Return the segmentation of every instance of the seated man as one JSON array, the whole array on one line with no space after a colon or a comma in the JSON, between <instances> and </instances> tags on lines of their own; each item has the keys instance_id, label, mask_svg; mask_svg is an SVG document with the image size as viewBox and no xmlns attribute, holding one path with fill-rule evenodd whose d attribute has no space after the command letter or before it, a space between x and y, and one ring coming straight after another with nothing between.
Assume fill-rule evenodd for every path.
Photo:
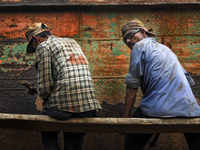
<instances>
[{"instance_id":1,"label":"seated man","mask_svg":"<svg viewBox=\"0 0 200 150\"><path fill-rule=\"evenodd\" d=\"M133 117L143 118L156 117L162 118L173 117L200 117L200 108L194 96L190 86L194 85L193 81L189 74L185 71L179 62L175 54L167 47L157 42L154 38L149 38L156 35L152 32L148 31L145 27L142 22L136 19L129 22L124 25L121 29L124 43L131 49L130 60L129 72L126 78L125 82L127 85L125 101L125 112L124 117L131 117L131 111L133 107L136 97L138 87L141 87L143 94L139 107L134 114ZM151 138L152 134L126 134L125 141L124 150L142 150L150 138ZM200 149L200 133L194 134L184 133L186 139L191 150L195 150Z\"/></svg>"},{"instance_id":2,"label":"seated man","mask_svg":"<svg viewBox=\"0 0 200 150\"><path fill-rule=\"evenodd\" d=\"M79 45L75 40L68 38L59 38L51 34L46 24L40 23L33 23L28 29L25 34L27 39L29 43L27 47L27 53L36 53L36 68L38 71L38 89L31 87L33 88L27 92L32 95L38 93L40 98L44 101L42 113L54 118L61 120L65 120L74 117L74 118L89 117L97 117L97 110L102 108L96 98L92 80L89 68L89 64ZM63 132L64 136L64 150L82 150L83 140L85 133ZM46 150L58 150L60 149L57 142L59 132L41 132L44 148Z\"/></svg>"}]
</instances>

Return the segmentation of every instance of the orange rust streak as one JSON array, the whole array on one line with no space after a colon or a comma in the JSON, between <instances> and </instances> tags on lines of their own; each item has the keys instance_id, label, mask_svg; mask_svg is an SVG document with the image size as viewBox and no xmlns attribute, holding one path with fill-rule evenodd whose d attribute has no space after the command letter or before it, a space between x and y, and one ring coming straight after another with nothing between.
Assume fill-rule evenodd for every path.
<instances>
[{"instance_id":1,"label":"orange rust streak","mask_svg":"<svg viewBox=\"0 0 200 150\"><path fill-rule=\"evenodd\" d=\"M102 31L102 27L104 24L100 22L97 21L99 21L97 17L96 19L97 16L87 15L89 14L84 14L82 15L83 25L87 26L85 27L88 28L93 28L93 31L90 31L90 33L93 37L98 38L104 37L105 36L103 32L100 31Z\"/></svg>"},{"instance_id":2,"label":"orange rust streak","mask_svg":"<svg viewBox=\"0 0 200 150\"><path fill-rule=\"evenodd\" d=\"M120 64L124 64L125 61L126 63L126 57L124 55L115 56L118 58L118 59L116 63L117 64L119 64L114 68L119 69L122 67Z\"/></svg>"},{"instance_id":3,"label":"orange rust streak","mask_svg":"<svg viewBox=\"0 0 200 150\"><path fill-rule=\"evenodd\" d=\"M72 37L79 33L79 24L78 13L76 12L67 12L63 13L59 12L43 12L42 14L36 13L27 14L29 13L14 12L16 13L2 14L4 13L0 14L0 36L6 37L7 39L24 38L25 40L25 33L27 29L27 27L36 22L42 22L48 25L50 30L52 34L57 36L60 37Z\"/></svg>"},{"instance_id":4,"label":"orange rust streak","mask_svg":"<svg viewBox=\"0 0 200 150\"><path fill-rule=\"evenodd\" d=\"M86 62L83 56L78 56L77 60L76 58L75 60L74 54L71 54L69 59L69 63L76 64L86 64Z\"/></svg>"},{"instance_id":5,"label":"orange rust streak","mask_svg":"<svg viewBox=\"0 0 200 150\"><path fill-rule=\"evenodd\" d=\"M188 65L184 66L187 71L193 74L200 75L200 70L199 72L200 66L199 62L196 63L191 64L193 65Z\"/></svg>"},{"instance_id":6,"label":"orange rust streak","mask_svg":"<svg viewBox=\"0 0 200 150\"><path fill-rule=\"evenodd\" d=\"M110 32L107 30L110 30L111 27L109 25L110 23L115 22L116 22L117 18L116 17L112 19L109 19L105 16L103 16L97 13L98 14L92 15L84 14L82 15L83 25L87 27L85 28L91 28L90 34L95 38L111 37L110 36Z\"/></svg>"}]
</instances>

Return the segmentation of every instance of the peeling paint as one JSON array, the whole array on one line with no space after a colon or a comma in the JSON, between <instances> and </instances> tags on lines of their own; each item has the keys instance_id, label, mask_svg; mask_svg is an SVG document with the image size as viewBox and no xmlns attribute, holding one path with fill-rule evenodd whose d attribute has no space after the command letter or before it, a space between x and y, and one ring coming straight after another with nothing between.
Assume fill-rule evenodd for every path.
<instances>
[{"instance_id":1,"label":"peeling paint","mask_svg":"<svg viewBox=\"0 0 200 150\"><path fill-rule=\"evenodd\" d=\"M114 38L118 37L117 33L117 20L116 13L106 13L108 12L102 13L97 13L83 12L82 17L82 22L83 22L81 26L82 36L82 38ZM88 30L89 29L91 30Z\"/></svg>"},{"instance_id":2,"label":"peeling paint","mask_svg":"<svg viewBox=\"0 0 200 150\"><path fill-rule=\"evenodd\" d=\"M7 72L10 71L20 71L29 70L29 69L34 63L34 59L35 59L34 55L27 57L26 56L26 51L27 43L23 44L18 44L2 46L2 54L0 58L1 71ZM22 67L22 66L18 68L12 68L13 64L14 66L15 64L20 65L26 65L26 67Z\"/></svg>"},{"instance_id":3,"label":"peeling paint","mask_svg":"<svg viewBox=\"0 0 200 150\"><path fill-rule=\"evenodd\" d=\"M27 43L20 42L19 39L25 40L24 34L28 26L35 22L43 22L48 25L52 34L59 37L70 37L75 39L80 45L89 62L92 76L95 80L95 86L99 100L108 104L113 105L120 103L124 103L125 87L124 79L128 72L129 67L130 55L131 50L122 42L120 28L128 21L137 18L143 22L148 29L152 28L155 32L157 41L166 45L176 54L182 65L186 70L196 75L200 75L200 42L199 38L200 16L199 10L195 9L190 9L189 11L175 10L143 10L109 11L110 10L102 11L90 11L84 10L78 11L44 12L30 12L0 13L0 37L3 41L0 42L1 51L0 52L0 63L2 72L7 72L13 76L20 76L21 73L25 73L34 68L34 55L29 55L25 54ZM13 70L19 73L17 74L13 74ZM17 41L17 45L15 42L11 42L12 40ZM103 77L107 77L107 79L102 79ZM141 98L141 92L140 95L138 99ZM11 41L8 44L7 41Z\"/></svg>"}]
</instances>

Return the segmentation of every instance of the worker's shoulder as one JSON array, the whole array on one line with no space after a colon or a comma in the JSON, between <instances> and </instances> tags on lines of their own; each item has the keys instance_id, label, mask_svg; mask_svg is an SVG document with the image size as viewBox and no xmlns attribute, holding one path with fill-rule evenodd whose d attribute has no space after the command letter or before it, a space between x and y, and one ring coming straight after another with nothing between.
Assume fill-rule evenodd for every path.
<instances>
[{"instance_id":1,"label":"worker's shoulder","mask_svg":"<svg viewBox=\"0 0 200 150\"><path fill-rule=\"evenodd\" d=\"M145 38L139 41L135 44L135 47L140 48L147 47L145 46L152 45L152 43L156 44L158 42L153 38L148 38L150 37L146 38Z\"/></svg>"},{"instance_id":2,"label":"worker's shoulder","mask_svg":"<svg viewBox=\"0 0 200 150\"><path fill-rule=\"evenodd\" d=\"M149 38L146 38L142 40L137 43L136 43L139 48L145 48L145 51L147 49L158 50L163 49L164 50L168 50L166 51L170 50L171 52L170 48L163 44L156 41L157 40L151 37L147 37Z\"/></svg>"}]
</instances>

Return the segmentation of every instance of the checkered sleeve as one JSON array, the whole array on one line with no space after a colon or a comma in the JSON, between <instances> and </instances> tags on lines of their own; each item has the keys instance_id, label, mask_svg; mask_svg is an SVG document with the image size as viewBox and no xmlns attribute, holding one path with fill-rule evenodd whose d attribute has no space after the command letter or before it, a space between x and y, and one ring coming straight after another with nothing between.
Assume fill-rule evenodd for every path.
<instances>
[{"instance_id":1,"label":"checkered sleeve","mask_svg":"<svg viewBox=\"0 0 200 150\"><path fill-rule=\"evenodd\" d=\"M37 52L36 57L37 62L38 66L38 93L40 98L44 100L47 100L51 93L53 88L52 70L51 67L51 57L50 52L47 48L43 47L40 47Z\"/></svg>"}]
</instances>

